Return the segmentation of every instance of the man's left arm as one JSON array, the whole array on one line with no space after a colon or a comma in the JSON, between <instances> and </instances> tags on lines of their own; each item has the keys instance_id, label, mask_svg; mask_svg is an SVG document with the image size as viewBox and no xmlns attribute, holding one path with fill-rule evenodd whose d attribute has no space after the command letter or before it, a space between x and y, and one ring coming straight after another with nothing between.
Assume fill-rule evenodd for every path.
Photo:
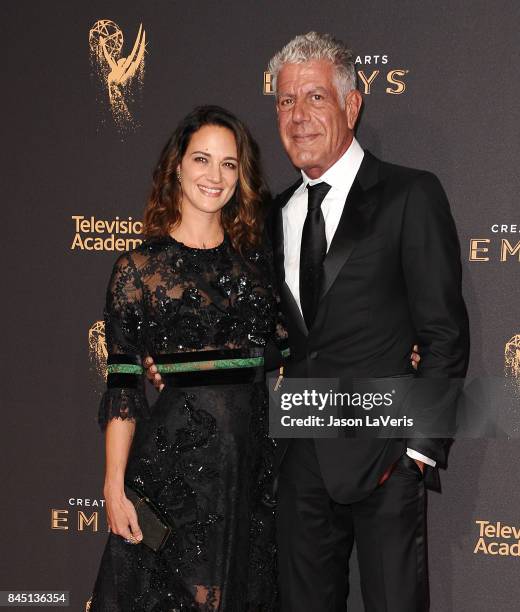
<instances>
[{"instance_id":1,"label":"man's left arm","mask_svg":"<svg viewBox=\"0 0 520 612\"><path fill-rule=\"evenodd\" d=\"M442 383L442 379L462 379L466 373L469 355L469 327L466 309L462 295L460 248L455 225L446 195L437 177L424 171L416 176L409 187L402 228L401 255L408 296L409 307L416 332L421 360L417 375L419 379L432 379L438 379L434 407L440 406L438 389L446 388L444 404L451 401L450 386ZM414 458L444 467L446 463L448 440L441 438L416 438L407 440L407 453Z\"/></svg>"}]
</instances>

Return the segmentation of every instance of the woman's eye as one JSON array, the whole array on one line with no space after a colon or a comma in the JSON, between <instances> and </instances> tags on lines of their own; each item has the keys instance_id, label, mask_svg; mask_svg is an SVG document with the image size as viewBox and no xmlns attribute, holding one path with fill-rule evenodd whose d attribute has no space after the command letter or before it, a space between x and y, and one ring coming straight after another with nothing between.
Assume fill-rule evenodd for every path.
<instances>
[{"instance_id":1,"label":"woman's eye","mask_svg":"<svg viewBox=\"0 0 520 612\"><path fill-rule=\"evenodd\" d=\"M237 166L233 163L231 162L227 162L226 161L225 166L233 170L236 170Z\"/></svg>"},{"instance_id":2,"label":"woman's eye","mask_svg":"<svg viewBox=\"0 0 520 612\"><path fill-rule=\"evenodd\" d=\"M195 161L200 162L207 162L207 158L201 157L197 157L193 159L195 159Z\"/></svg>"}]
</instances>

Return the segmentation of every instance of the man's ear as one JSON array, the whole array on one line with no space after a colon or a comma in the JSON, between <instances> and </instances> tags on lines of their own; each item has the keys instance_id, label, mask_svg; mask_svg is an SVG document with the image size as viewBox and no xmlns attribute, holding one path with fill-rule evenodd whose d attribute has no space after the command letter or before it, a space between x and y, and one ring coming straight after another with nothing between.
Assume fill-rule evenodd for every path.
<instances>
[{"instance_id":1,"label":"man's ear","mask_svg":"<svg viewBox=\"0 0 520 612\"><path fill-rule=\"evenodd\" d=\"M350 130L354 130L360 113L363 101L361 93L356 88L347 94L346 101L346 112L347 116L348 126Z\"/></svg>"}]
</instances>

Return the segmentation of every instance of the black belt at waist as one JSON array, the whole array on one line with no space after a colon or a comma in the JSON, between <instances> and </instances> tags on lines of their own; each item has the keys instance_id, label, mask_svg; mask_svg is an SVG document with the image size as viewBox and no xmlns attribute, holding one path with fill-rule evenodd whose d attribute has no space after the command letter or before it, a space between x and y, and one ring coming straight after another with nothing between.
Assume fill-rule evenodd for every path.
<instances>
[{"instance_id":1,"label":"black belt at waist","mask_svg":"<svg viewBox=\"0 0 520 612\"><path fill-rule=\"evenodd\" d=\"M263 367L248 367L246 368L238 368L190 371L186 372L164 373L161 374L164 383L168 386L184 387L195 386L230 384L242 384L247 383L260 382L264 380L265 374Z\"/></svg>"}]
</instances>

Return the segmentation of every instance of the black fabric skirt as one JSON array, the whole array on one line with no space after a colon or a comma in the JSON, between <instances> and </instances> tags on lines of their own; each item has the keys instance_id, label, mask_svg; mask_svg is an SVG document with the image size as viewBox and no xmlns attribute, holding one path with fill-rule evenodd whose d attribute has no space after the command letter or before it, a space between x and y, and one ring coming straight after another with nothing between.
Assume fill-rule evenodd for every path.
<instances>
[{"instance_id":1,"label":"black fabric skirt","mask_svg":"<svg viewBox=\"0 0 520 612\"><path fill-rule=\"evenodd\" d=\"M179 611L270 612L277 610L276 561L272 496L272 471L275 443L268 435L268 397L264 382L242 382L238 384L213 384L176 386L166 377L167 385L152 408L150 420L138 420L124 478L148 495L159 507L173 527L173 533L163 549L155 553L142 544L128 544L121 536L110 534L102 558L91 601L90 612L175 612Z\"/></svg>"}]
</instances>

